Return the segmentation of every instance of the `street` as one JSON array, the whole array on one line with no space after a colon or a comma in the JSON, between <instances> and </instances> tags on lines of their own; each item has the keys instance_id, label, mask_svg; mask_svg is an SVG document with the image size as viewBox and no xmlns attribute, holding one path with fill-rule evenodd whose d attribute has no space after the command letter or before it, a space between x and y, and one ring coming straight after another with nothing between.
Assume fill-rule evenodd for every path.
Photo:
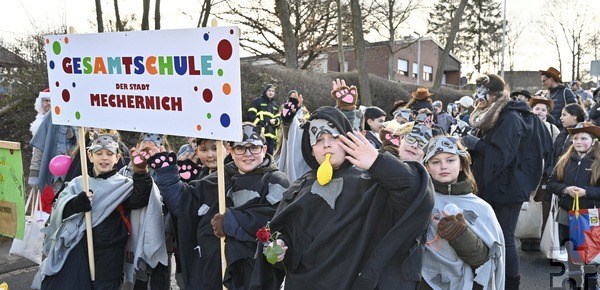
<instances>
[{"instance_id":1,"label":"street","mask_svg":"<svg viewBox=\"0 0 600 290\"><path fill-rule=\"evenodd\" d=\"M552 266L550 261L545 258L541 252L536 251L534 252L520 252L521 262L521 284L520 289L535 290L562 289L561 285L566 276L561 273L563 268L561 263L556 263ZM34 276L37 271L38 267L31 267L14 271L0 275L0 283L7 282L9 286L9 290L22 290L29 289Z\"/></svg>"}]
</instances>

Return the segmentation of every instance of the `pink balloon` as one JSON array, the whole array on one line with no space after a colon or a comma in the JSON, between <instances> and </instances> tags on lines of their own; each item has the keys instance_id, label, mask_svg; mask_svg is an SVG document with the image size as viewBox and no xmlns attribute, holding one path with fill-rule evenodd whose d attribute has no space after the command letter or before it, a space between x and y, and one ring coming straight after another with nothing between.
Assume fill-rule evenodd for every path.
<instances>
[{"instance_id":1,"label":"pink balloon","mask_svg":"<svg viewBox=\"0 0 600 290\"><path fill-rule=\"evenodd\" d=\"M72 158L70 156L64 155L58 155L51 159L51 160L49 164L49 169L52 174L56 176L61 176L66 174L72 162Z\"/></svg>"}]
</instances>

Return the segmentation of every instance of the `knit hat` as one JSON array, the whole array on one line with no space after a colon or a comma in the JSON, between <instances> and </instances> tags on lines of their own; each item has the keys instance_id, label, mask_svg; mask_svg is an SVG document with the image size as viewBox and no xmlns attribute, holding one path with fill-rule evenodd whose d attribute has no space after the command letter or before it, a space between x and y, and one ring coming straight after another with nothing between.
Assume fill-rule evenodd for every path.
<instances>
[{"instance_id":1,"label":"knit hat","mask_svg":"<svg viewBox=\"0 0 600 290\"><path fill-rule=\"evenodd\" d=\"M302 136L301 147L303 157L305 161L309 166L311 168L315 170L320 166L313 154L311 142L311 134L312 128L324 122L316 120L323 120L333 128L337 129L340 134L346 136L347 132L353 132L352 126L348 120L340 110L336 108L328 106L323 106L315 111L310 117L309 119L303 126L304 131ZM341 166L340 168L352 166L352 164L346 160Z\"/></svg>"}]
</instances>

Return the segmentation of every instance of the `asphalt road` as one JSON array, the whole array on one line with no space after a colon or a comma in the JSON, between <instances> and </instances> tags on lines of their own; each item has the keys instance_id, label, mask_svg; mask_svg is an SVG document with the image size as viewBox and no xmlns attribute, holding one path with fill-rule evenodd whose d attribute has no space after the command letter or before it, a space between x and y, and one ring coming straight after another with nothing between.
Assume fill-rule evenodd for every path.
<instances>
[{"instance_id":1,"label":"asphalt road","mask_svg":"<svg viewBox=\"0 0 600 290\"><path fill-rule=\"evenodd\" d=\"M552 263L544 257L540 251L534 252L520 252L521 262L521 289L534 290L562 289L562 282L566 279L567 275L562 272L564 267L562 263ZM0 275L0 283L7 282L11 290L23 290L28 289L38 268L36 267L29 267Z\"/></svg>"}]
</instances>

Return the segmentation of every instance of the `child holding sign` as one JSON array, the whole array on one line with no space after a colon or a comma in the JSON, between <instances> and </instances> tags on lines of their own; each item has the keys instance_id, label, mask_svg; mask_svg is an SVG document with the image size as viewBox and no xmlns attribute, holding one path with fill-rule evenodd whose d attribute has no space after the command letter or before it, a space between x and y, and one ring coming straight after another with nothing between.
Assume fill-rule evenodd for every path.
<instances>
[{"instance_id":1,"label":"child holding sign","mask_svg":"<svg viewBox=\"0 0 600 290\"><path fill-rule=\"evenodd\" d=\"M81 176L74 179L61 193L54 207L48 227L44 229L46 236L44 253L47 257L42 263L31 287L39 289L119 289L122 282L125 257L125 247L131 227L126 215L130 210L143 208L147 205L152 189L156 190L147 169L145 159L135 165L132 179L119 175L114 167L121 155L118 148L118 144L110 135L99 135L88 148L88 157L94 165L89 172L89 192L83 192L83 181ZM87 248L84 215L85 211L91 211L94 243L95 281L91 281L87 258ZM163 235L162 231L158 233L145 232L137 239L143 241L146 234ZM156 253L144 253L150 257ZM153 231L151 226L147 231Z\"/></svg>"},{"instance_id":2,"label":"child holding sign","mask_svg":"<svg viewBox=\"0 0 600 290\"><path fill-rule=\"evenodd\" d=\"M287 177L277 169L270 155L267 155L267 144L259 128L247 122L242 128L244 134L241 142L232 142L226 147L233 160L225 165L226 212L222 214L218 213L218 191L217 172L187 184L180 179L175 164L176 158L175 153L162 153L151 157L149 163L155 170L156 180L167 205L178 218L180 245L179 250L182 259L183 273L186 289L221 289L223 284L229 289L248 289L249 279L254 267L254 258L256 250L256 240L254 233L271 219L282 196L282 192L290 185ZM225 236L225 252L228 265L223 282L221 276L219 238ZM211 144L209 141L198 144L200 149ZM205 164L216 167L216 163L205 159ZM175 209L172 200L180 200Z\"/></svg>"}]
</instances>

